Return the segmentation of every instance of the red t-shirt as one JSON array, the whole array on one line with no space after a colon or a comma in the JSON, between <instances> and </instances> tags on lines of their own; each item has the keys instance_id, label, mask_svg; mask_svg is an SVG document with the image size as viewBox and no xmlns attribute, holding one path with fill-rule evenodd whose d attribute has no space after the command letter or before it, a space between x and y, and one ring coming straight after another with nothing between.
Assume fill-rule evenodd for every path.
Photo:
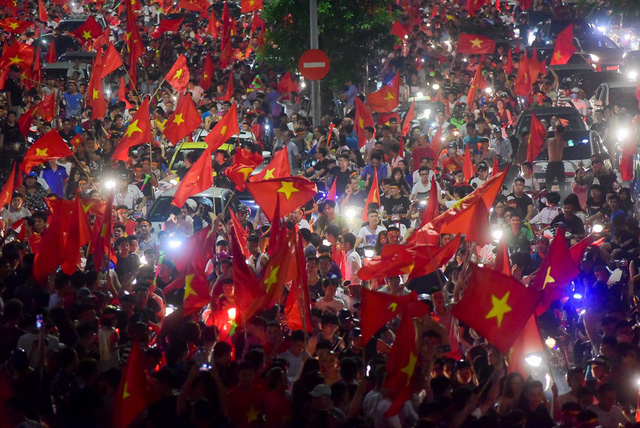
<instances>
[{"instance_id":1,"label":"red t-shirt","mask_svg":"<svg viewBox=\"0 0 640 428\"><path fill-rule=\"evenodd\" d=\"M264 400L265 422L264 426L278 428L290 424L292 416L292 407L291 398L286 395L285 393L273 390L268 392L265 396Z\"/></svg>"},{"instance_id":2,"label":"red t-shirt","mask_svg":"<svg viewBox=\"0 0 640 428\"><path fill-rule=\"evenodd\" d=\"M234 426L238 428L247 427L254 427L262 425L265 391L262 387L245 388L238 386L229 390L229 416Z\"/></svg>"}]
</instances>

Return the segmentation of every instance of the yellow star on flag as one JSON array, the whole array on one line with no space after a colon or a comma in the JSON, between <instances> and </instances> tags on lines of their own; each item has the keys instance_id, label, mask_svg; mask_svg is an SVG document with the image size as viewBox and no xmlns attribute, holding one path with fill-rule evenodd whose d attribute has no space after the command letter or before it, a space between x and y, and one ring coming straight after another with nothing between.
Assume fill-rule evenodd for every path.
<instances>
[{"instance_id":1,"label":"yellow star on flag","mask_svg":"<svg viewBox=\"0 0 640 428\"><path fill-rule=\"evenodd\" d=\"M270 178L275 178L274 174L273 173L275 170L275 168L270 168L272 169L267 169L265 174L263 178L263 180L272 179Z\"/></svg>"},{"instance_id":2,"label":"yellow star on flag","mask_svg":"<svg viewBox=\"0 0 640 428\"><path fill-rule=\"evenodd\" d=\"M128 382L125 382L125 385L123 390L123 394L122 398L125 399L131 396L131 395L128 390Z\"/></svg>"},{"instance_id":3,"label":"yellow star on flag","mask_svg":"<svg viewBox=\"0 0 640 428\"><path fill-rule=\"evenodd\" d=\"M48 156L47 150L48 150L47 148L43 149L40 149L36 148L36 156Z\"/></svg>"},{"instance_id":4,"label":"yellow star on flag","mask_svg":"<svg viewBox=\"0 0 640 428\"><path fill-rule=\"evenodd\" d=\"M394 97L388 90L386 97L383 99L386 101L394 99Z\"/></svg>"},{"instance_id":5,"label":"yellow star on flag","mask_svg":"<svg viewBox=\"0 0 640 428\"><path fill-rule=\"evenodd\" d=\"M249 167L244 167L246 168L240 168L239 171L240 172L243 174L245 181L246 181L249 176L253 170L253 169Z\"/></svg>"},{"instance_id":6,"label":"yellow star on flag","mask_svg":"<svg viewBox=\"0 0 640 428\"><path fill-rule=\"evenodd\" d=\"M478 38L475 38L477 39L471 40L472 48L482 48L482 40Z\"/></svg>"},{"instance_id":7,"label":"yellow star on flag","mask_svg":"<svg viewBox=\"0 0 640 428\"><path fill-rule=\"evenodd\" d=\"M550 283L555 283L555 279L551 276L551 266L549 266L546 273L545 279L543 285L543 289L545 289L547 284Z\"/></svg>"},{"instance_id":8,"label":"yellow star on flag","mask_svg":"<svg viewBox=\"0 0 640 428\"><path fill-rule=\"evenodd\" d=\"M190 274L185 277L185 289L184 300L186 300L189 296L193 295L197 295L196 294L191 285L192 279L193 281L194 274Z\"/></svg>"},{"instance_id":9,"label":"yellow star on flag","mask_svg":"<svg viewBox=\"0 0 640 428\"><path fill-rule=\"evenodd\" d=\"M388 307L391 311L391 312L395 312L397 308L398 304L396 302L392 302Z\"/></svg>"},{"instance_id":10,"label":"yellow star on flag","mask_svg":"<svg viewBox=\"0 0 640 428\"><path fill-rule=\"evenodd\" d=\"M250 409L246 414L247 418L247 423L250 423L258 420L258 417L259 413L252 405Z\"/></svg>"},{"instance_id":11,"label":"yellow star on flag","mask_svg":"<svg viewBox=\"0 0 640 428\"><path fill-rule=\"evenodd\" d=\"M554 55L554 59L556 60L560 60L562 57L562 55L560 51L556 51Z\"/></svg>"},{"instance_id":12,"label":"yellow star on flag","mask_svg":"<svg viewBox=\"0 0 640 428\"><path fill-rule=\"evenodd\" d=\"M210 76L206 73L204 73L203 77L205 78L203 79L208 79L209 77Z\"/></svg>"},{"instance_id":13,"label":"yellow star on flag","mask_svg":"<svg viewBox=\"0 0 640 428\"><path fill-rule=\"evenodd\" d=\"M407 364L404 368L401 369L401 372L407 375L407 379L406 386L409 386L413 375L415 371L415 367L417 362L417 356L412 352L410 352L409 356L409 360Z\"/></svg>"},{"instance_id":14,"label":"yellow star on flag","mask_svg":"<svg viewBox=\"0 0 640 428\"><path fill-rule=\"evenodd\" d=\"M183 69L181 68L179 69L178 69L173 77L173 79L179 79L181 76L183 72Z\"/></svg>"},{"instance_id":15,"label":"yellow star on flag","mask_svg":"<svg viewBox=\"0 0 640 428\"><path fill-rule=\"evenodd\" d=\"M220 135L222 135L226 134L227 126L225 125L221 128Z\"/></svg>"},{"instance_id":16,"label":"yellow star on flag","mask_svg":"<svg viewBox=\"0 0 640 428\"><path fill-rule=\"evenodd\" d=\"M283 181L281 186L277 191L277 193L281 193L285 194L287 200L289 200L291 196L292 193L296 193L300 191L293 185L293 183L287 181Z\"/></svg>"},{"instance_id":17,"label":"yellow star on flag","mask_svg":"<svg viewBox=\"0 0 640 428\"><path fill-rule=\"evenodd\" d=\"M131 123L127 128L126 133L125 131L125 136L130 137L131 137L132 134L136 132L142 132L142 129L138 127L138 119L137 119Z\"/></svg>"},{"instance_id":18,"label":"yellow star on flag","mask_svg":"<svg viewBox=\"0 0 640 428\"><path fill-rule=\"evenodd\" d=\"M495 295L491 295L492 304L492 308L490 312L486 315L485 319L497 318L498 327L500 327L503 320L504 315L513 310L508 304L508 299L511 292L507 292L500 300Z\"/></svg>"},{"instance_id":19,"label":"yellow star on flag","mask_svg":"<svg viewBox=\"0 0 640 428\"><path fill-rule=\"evenodd\" d=\"M9 25L10 28L14 30L18 28L20 26L15 22L11 22Z\"/></svg>"},{"instance_id":20,"label":"yellow star on flag","mask_svg":"<svg viewBox=\"0 0 640 428\"><path fill-rule=\"evenodd\" d=\"M18 64L25 61L23 60L25 59L20 58L16 56L17 57L10 57L10 64Z\"/></svg>"},{"instance_id":21,"label":"yellow star on flag","mask_svg":"<svg viewBox=\"0 0 640 428\"><path fill-rule=\"evenodd\" d=\"M91 33L92 32L84 30L86 31L83 31L83 33L82 37L86 40L88 40L92 38L92 37Z\"/></svg>"},{"instance_id":22,"label":"yellow star on flag","mask_svg":"<svg viewBox=\"0 0 640 428\"><path fill-rule=\"evenodd\" d=\"M359 118L359 127L363 129L364 129L364 120L363 118Z\"/></svg>"},{"instance_id":23,"label":"yellow star on flag","mask_svg":"<svg viewBox=\"0 0 640 428\"><path fill-rule=\"evenodd\" d=\"M127 43L128 42L131 36L131 32L127 32L125 35L125 39Z\"/></svg>"},{"instance_id":24,"label":"yellow star on flag","mask_svg":"<svg viewBox=\"0 0 640 428\"><path fill-rule=\"evenodd\" d=\"M83 207L83 212L85 213L93 206L93 202L88 203L90 204L85 205L81 201L82 209Z\"/></svg>"},{"instance_id":25,"label":"yellow star on flag","mask_svg":"<svg viewBox=\"0 0 640 428\"><path fill-rule=\"evenodd\" d=\"M278 279L277 277L280 266L276 266L270 270L269 274L265 281L266 286L266 292L269 293L272 286L277 283Z\"/></svg>"},{"instance_id":26,"label":"yellow star on flag","mask_svg":"<svg viewBox=\"0 0 640 428\"><path fill-rule=\"evenodd\" d=\"M176 114L173 120L173 123L176 123L179 127L183 122L184 124L183 114L181 113L177 114Z\"/></svg>"},{"instance_id":27,"label":"yellow star on flag","mask_svg":"<svg viewBox=\"0 0 640 428\"><path fill-rule=\"evenodd\" d=\"M99 97L99 91L95 89L93 89L92 95L92 99L98 99Z\"/></svg>"}]
</instances>

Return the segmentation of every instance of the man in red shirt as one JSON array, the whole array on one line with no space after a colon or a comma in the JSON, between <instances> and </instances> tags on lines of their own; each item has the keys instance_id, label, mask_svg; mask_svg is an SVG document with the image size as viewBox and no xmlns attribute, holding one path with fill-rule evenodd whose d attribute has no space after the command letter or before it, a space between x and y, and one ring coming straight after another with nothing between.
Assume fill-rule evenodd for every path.
<instances>
[{"instance_id":1,"label":"man in red shirt","mask_svg":"<svg viewBox=\"0 0 640 428\"><path fill-rule=\"evenodd\" d=\"M233 425L238 428L249 427L256 427L262 425L265 393L264 389L255 387L256 372L254 367L250 364L246 362L241 362L238 367L238 385L229 391L229 417Z\"/></svg>"}]
</instances>

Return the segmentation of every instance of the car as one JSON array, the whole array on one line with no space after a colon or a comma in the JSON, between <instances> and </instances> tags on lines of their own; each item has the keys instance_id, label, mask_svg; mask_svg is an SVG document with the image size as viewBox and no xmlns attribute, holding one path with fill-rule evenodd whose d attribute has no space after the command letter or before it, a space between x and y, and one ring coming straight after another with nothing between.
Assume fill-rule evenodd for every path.
<instances>
[{"instance_id":1,"label":"car","mask_svg":"<svg viewBox=\"0 0 640 428\"><path fill-rule=\"evenodd\" d=\"M630 79L635 80L640 74L640 50L633 50L625 53L620 67L620 72L625 75Z\"/></svg>"},{"instance_id":2,"label":"car","mask_svg":"<svg viewBox=\"0 0 640 428\"><path fill-rule=\"evenodd\" d=\"M563 134L567 141L568 145L563 152L563 160L566 180L567 184L575 177L575 173L581 165L590 166L590 157L597 154L604 162L606 168L611 168L610 156L599 134L594 131L579 130L577 131L567 131ZM541 185L545 183L545 177L548 164L548 153L545 147L537 157L534 162L533 172L535 177ZM557 191L556 184L549 190Z\"/></svg>"},{"instance_id":3,"label":"car","mask_svg":"<svg viewBox=\"0 0 640 428\"><path fill-rule=\"evenodd\" d=\"M594 109L617 105L625 108L634 114L638 111L638 100L636 97L635 93L638 83L630 80L623 80L621 81L614 81L601 84L589 101Z\"/></svg>"},{"instance_id":4,"label":"car","mask_svg":"<svg viewBox=\"0 0 640 428\"><path fill-rule=\"evenodd\" d=\"M600 85L605 82L620 81L628 81L627 77L617 71L596 71L592 69L591 70L587 70L576 73L571 77L571 87L578 87L584 90L588 99L593 96Z\"/></svg>"},{"instance_id":5,"label":"car","mask_svg":"<svg viewBox=\"0 0 640 428\"><path fill-rule=\"evenodd\" d=\"M67 35L61 35L55 36L52 34L45 34L35 39L32 45L36 50L39 46L41 50L41 60L45 59L51 43L55 43L56 54L58 59L67 52L74 51L82 51L82 43L75 37Z\"/></svg>"},{"instance_id":6,"label":"car","mask_svg":"<svg viewBox=\"0 0 640 428\"><path fill-rule=\"evenodd\" d=\"M77 60L81 63L92 64L96 57L96 52L80 51L78 52L66 52L59 57L58 60L60 62L72 62Z\"/></svg>"},{"instance_id":7,"label":"car","mask_svg":"<svg viewBox=\"0 0 640 428\"><path fill-rule=\"evenodd\" d=\"M57 62L53 63L47 63L42 66L43 76L45 79L52 78L62 78L66 79L68 75L68 71L74 67L74 62ZM84 63L80 63L79 68L84 71L87 76L90 76L91 65Z\"/></svg>"},{"instance_id":8,"label":"car","mask_svg":"<svg viewBox=\"0 0 640 428\"><path fill-rule=\"evenodd\" d=\"M61 20L56 28L60 33L68 32L72 32L83 24L91 15L81 14L72 14L65 17ZM108 24L102 15L97 14L93 15L97 22L104 31Z\"/></svg>"},{"instance_id":9,"label":"car","mask_svg":"<svg viewBox=\"0 0 640 428\"><path fill-rule=\"evenodd\" d=\"M551 108L545 108L529 110L525 110L520 116L516 124L516 133L515 135L521 138L522 134L529 131L532 115L534 112L541 121L545 119L547 123L551 123L551 120L554 116L567 122L565 128L568 130L588 130L582 116L574 107L553 107Z\"/></svg>"},{"instance_id":10,"label":"car","mask_svg":"<svg viewBox=\"0 0 640 428\"><path fill-rule=\"evenodd\" d=\"M172 205L171 203L177 189L177 186L156 194L156 199L155 199L146 217L152 225L154 232L157 233L162 229L162 224L168 219ZM214 213L219 214L224 209L230 206L235 210L237 206L241 203L230 189L212 187L190 197L199 203L202 199L208 199L213 205L213 209Z\"/></svg>"}]
</instances>

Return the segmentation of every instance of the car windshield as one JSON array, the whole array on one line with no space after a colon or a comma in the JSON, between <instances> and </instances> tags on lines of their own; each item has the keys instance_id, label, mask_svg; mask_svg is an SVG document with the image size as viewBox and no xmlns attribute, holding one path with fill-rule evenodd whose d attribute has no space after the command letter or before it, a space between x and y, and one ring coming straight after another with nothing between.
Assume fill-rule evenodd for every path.
<instances>
[{"instance_id":1,"label":"car windshield","mask_svg":"<svg viewBox=\"0 0 640 428\"><path fill-rule=\"evenodd\" d=\"M171 170L176 170L180 168L184 167L184 159L187 154L188 153L192 152L196 154L198 158L204 152L205 148L194 148L192 149L182 149L178 150L172 163L170 167ZM213 155L212 158L213 160Z\"/></svg>"},{"instance_id":2,"label":"car windshield","mask_svg":"<svg viewBox=\"0 0 640 428\"><path fill-rule=\"evenodd\" d=\"M581 117L578 113L574 114L563 114L559 115L545 114L541 114L535 113L540 121L546 121L546 125L555 122L556 117L560 119L564 126L567 131L576 130L586 130L586 127ZM527 115L523 120L523 124L521 132L521 135L525 133L529 132L530 125L531 121L531 116Z\"/></svg>"},{"instance_id":3,"label":"car windshield","mask_svg":"<svg viewBox=\"0 0 640 428\"><path fill-rule=\"evenodd\" d=\"M628 88L611 88L609 96L610 104L617 105L635 110L638 106L638 101L635 94L635 90Z\"/></svg>"},{"instance_id":4,"label":"car windshield","mask_svg":"<svg viewBox=\"0 0 640 428\"><path fill-rule=\"evenodd\" d=\"M567 139L568 146L564 149L562 159L565 160L580 160L589 159L592 154L591 145L587 133L575 133L577 134L568 133L564 135ZM546 148L544 148L536 159L538 161L543 161L548 160L548 152Z\"/></svg>"},{"instance_id":5,"label":"car windshield","mask_svg":"<svg viewBox=\"0 0 640 428\"><path fill-rule=\"evenodd\" d=\"M166 222L169 218L169 216L172 205L173 196L162 196L157 198L152 207L147 217L150 222L159 223ZM223 207L219 198L215 198L215 212L220 213ZM202 196L191 196L190 199L194 199L198 203L206 197Z\"/></svg>"}]
</instances>

